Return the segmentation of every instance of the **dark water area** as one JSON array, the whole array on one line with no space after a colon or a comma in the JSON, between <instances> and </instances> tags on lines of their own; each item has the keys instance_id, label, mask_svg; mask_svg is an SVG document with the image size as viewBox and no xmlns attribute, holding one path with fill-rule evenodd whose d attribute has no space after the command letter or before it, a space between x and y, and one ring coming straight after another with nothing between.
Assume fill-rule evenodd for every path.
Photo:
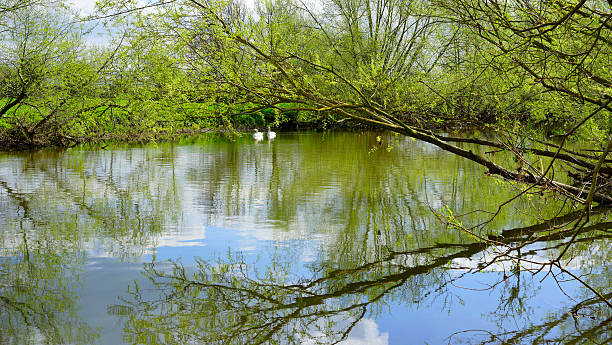
<instances>
[{"instance_id":1,"label":"dark water area","mask_svg":"<svg viewBox=\"0 0 612 345\"><path fill-rule=\"evenodd\" d=\"M580 283L557 270L539 267L563 249L564 237L531 243L515 254L492 262L505 248L485 244L478 238L502 235L511 242L512 236L537 227L564 223L575 209L547 194L532 193L506 203L523 187L486 175L483 168L430 145L392 134L331 132L325 133L281 133L276 139L257 142L249 135L232 141L214 133L180 141L141 145L110 144L104 149L93 147L0 154L0 343L5 344L399 344L607 344L612 338L611 312ZM565 266L604 293L610 293L610 234L606 210L593 214L594 235L573 247ZM488 221L471 233L461 230ZM496 160L510 159L499 153ZM487 150L474 147L481 155Z\"/></svg>"}]
</instances>

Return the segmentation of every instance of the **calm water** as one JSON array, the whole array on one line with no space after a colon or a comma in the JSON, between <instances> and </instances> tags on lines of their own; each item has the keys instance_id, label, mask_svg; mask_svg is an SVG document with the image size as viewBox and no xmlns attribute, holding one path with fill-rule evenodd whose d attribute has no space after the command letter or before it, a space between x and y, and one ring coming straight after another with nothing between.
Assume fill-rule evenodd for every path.
<instances>
[{"instance_id":1,"label":"calm water","mask_svg":"<svg viewBox=\"0 0 612 345\"><path fill-rule=\"evenodd\" d=\"M530 262L506 261L477 270L478 265L495 256L495 248L488 248L463 231L447 227L443 218L453 212L466 227L488 220L499 204L513 197L517 187L487 176L484 169L426 144L391 135L382 135L383 145L377 146L376 133L282 133L275 141L255 143L250 136L231 141L214 134L174 143L142 145L109 145L106 149L82 147L64 151L47 150L31 153L0 154L0 343L14 344L233 344L275 343L286 344L496 344L567 343L604 344L612 338L609 310L589 299L593 295L564 275L517 273L517 267L529 269ZM572 211L538 193L510 202L487 226L476 229L478 235L513 234L513 229L530 226ZM607 293L610 285L610 239L605 230L573 251L569 265L576 272L590 272L589 283ZM532 261L549 258L560 251L556 242L539 242L525 248L524 257Z\"/></svg>"}]
</instances>

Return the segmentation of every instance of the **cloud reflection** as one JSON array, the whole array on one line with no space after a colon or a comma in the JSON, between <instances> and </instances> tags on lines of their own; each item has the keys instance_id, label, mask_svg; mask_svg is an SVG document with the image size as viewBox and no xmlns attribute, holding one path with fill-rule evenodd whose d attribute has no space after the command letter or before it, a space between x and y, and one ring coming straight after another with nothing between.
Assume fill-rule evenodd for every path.
<instances>
[{"instance_id":1,"label":"cloud reflection","mask_svg":"<svg viewBox=\"0 0 612 345\"><path fill-rule=\"evenodd\" d=\"M388 345L388 341L389 335L387 332L380 334L379 331L378 326L374 320L368 319L362 319L355 327L347 339L339 343L339 345Z\"/></svg>"}]
</instances>

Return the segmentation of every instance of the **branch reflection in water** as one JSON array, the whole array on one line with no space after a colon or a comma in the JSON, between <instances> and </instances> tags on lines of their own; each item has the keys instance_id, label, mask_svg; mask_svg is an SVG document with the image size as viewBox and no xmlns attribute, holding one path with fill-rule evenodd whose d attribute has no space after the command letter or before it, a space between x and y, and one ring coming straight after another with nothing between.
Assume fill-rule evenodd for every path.
<instances>
[{"instance_id":1,"label":"branch reflection in water","mask_svg":"<svg viewBox=\"0 0 612 345\"><path fill-rule=\"evenodd\" d=\"M247 263L240 254L229 254L227 258L217 261L198 261L193 271L176 262L168 270L154 263L146 266L145 274L154 283L154 292L141 290L138 285L130 286L129 297L121 304L110 307L108 312L125 318L124 332L131 343L166 343L173 344L196 343L221 344L344 344L353 330L373 322L367 317L391 305L417 303L449 294L449 287L462 285L467 275L487 269L505 267L487 289L501 294L501 305L488 317L498 320L499 329L495 331L472 329L448 335L448 343L496 344L501 343L529 343L536 340L557 343L605 343L610 340L611 312L602 299L587 297L570 307L559 306L543 319L524 323L524 328L504 331L505 320L526 316L529 321L529 299L534 297L535 285L544 279L555 279L563 289L563 281L572 278L543 258L555 256L564 242L573 236L571 225L581 212L571 212L536 225L504 230L495 242L443 243L408 251L394 251L388 247L381 249L379 260L361 262L357 253L352 264L336 265L333 260L311 265L309 276L295 277L291 265L277 256L263 273ZM602 244L612 236L609 222L595 222L585 228L577 243ZM607 270L595 268L588 283L593 287L605 288L609 279ZM574 261L581 255L589 256L588 246L574 253ZM605 209L595 209L602 219L609 212ZM494 266L486 258L497 257ZM516 243L527 244L516 248Z\"/></svg>"}]
</instances>

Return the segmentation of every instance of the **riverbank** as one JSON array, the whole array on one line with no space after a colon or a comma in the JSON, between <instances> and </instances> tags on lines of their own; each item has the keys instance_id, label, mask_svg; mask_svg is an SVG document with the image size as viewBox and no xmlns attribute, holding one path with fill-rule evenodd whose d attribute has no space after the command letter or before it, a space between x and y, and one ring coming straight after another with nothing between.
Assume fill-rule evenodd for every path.
<instances>
[{"instance_id":1,"label":"riverbank","mask_svg":"<svg viewBox=\"0 0 612 345\"><path fill-rule=\"evenodd\" d=\"M24 130L16 128L0 130L0 151L13 151L34 150L50 147L70 148L82 144L89 144L102 143L106 141L118 141L128 143L142 143L175 140L198 134L218 132L234 136L240 133L249 133L256 129L264 129L268 126L279 132L296 131L316 131L339 130L352 132L378 130L382 130L377 126L356 121L346 120L336 121L332 118L307 116L301 119L294 113L292 117L282 116L283 121L277 121L272 117L263 115L238 118L233 123L229 123L217 120L211 122L215 117L211 115L202 115L201 118L207 118L208 126L194 125L184 125L173 127L154 127L153 129L141 127L124 125L117 128L107 126L107 130L88 135L72 133L64 129L48 130L33 134L27 134ZM483 128L487 125L476 120L465 118L456 118L431 116L433 120L426 120L421 117L406 116L401 118L405 124L416 128L428 130L459 131L470 131Z\"/></svg>"}]
</instances>

